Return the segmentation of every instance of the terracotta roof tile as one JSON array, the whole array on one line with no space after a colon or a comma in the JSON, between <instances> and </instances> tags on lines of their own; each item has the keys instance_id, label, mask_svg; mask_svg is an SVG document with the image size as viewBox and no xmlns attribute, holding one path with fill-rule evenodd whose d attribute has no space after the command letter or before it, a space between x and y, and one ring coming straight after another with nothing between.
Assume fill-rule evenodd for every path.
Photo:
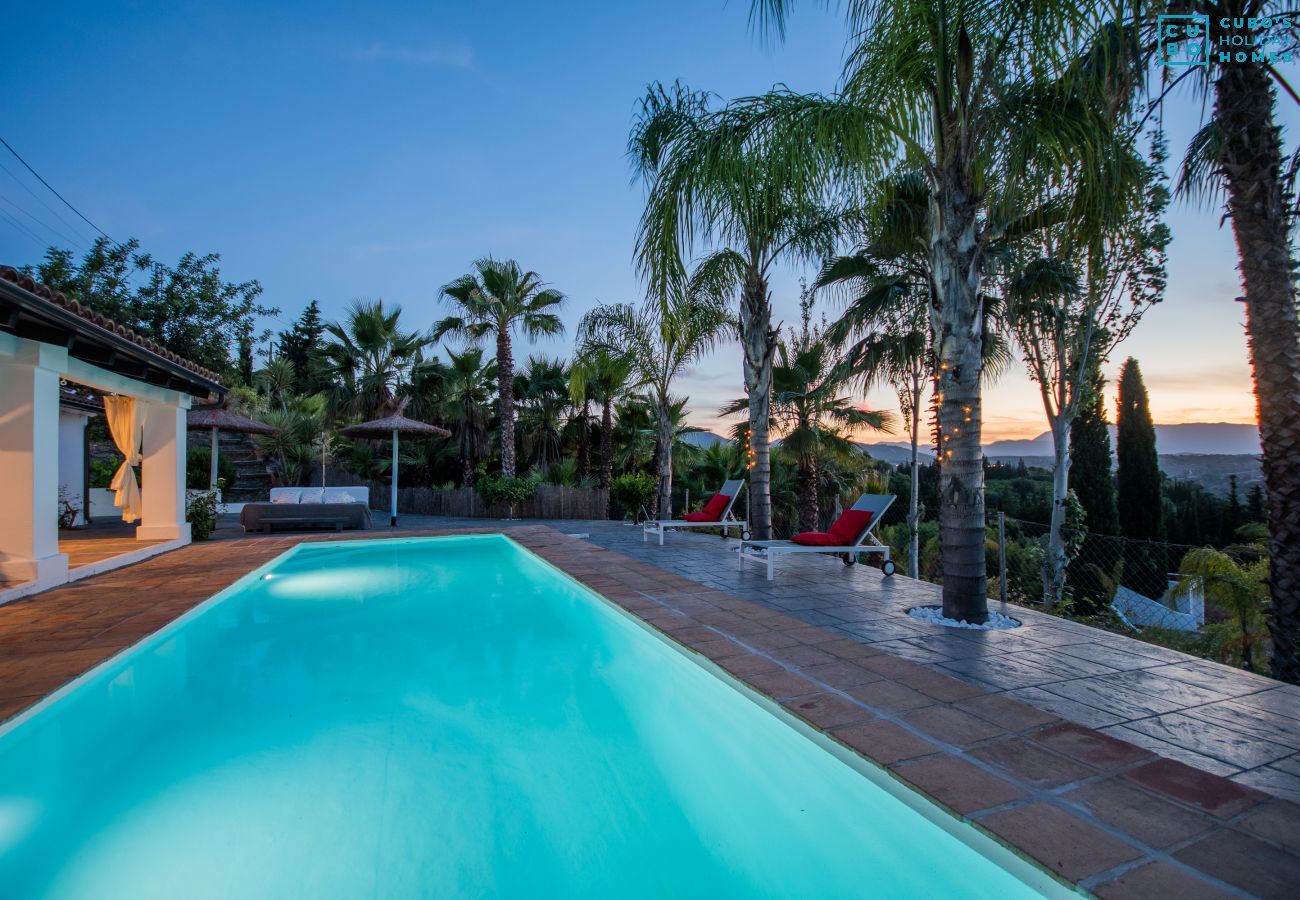
<instances>
[{"instance_id":1,"label":"terracotta roof tile","mask_svg":"<svg viewBox=\"0 0 1300 900\"><path fill-rule=\"evenodd\" d=\"M0 277L76 315L90 323L113 332L127 340L190 371L207 380L220 383L222 378L218 374L171 351L149 338L96 312L12 267L0 265Z\"/></svg>"}]
</instances>

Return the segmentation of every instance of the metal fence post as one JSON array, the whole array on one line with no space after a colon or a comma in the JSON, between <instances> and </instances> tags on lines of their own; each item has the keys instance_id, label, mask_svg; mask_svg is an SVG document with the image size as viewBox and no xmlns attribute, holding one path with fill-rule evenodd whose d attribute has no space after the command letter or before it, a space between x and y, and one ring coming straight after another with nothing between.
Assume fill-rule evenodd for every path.
<instances>
[{"instance_id":1,"label":"metal fence post","mask_svg":"<svg viewBox=\"0 0 1300 900\"><path fill-rule=\"evenodd\" d=\"M1005 513L1000 510L998 514L998 546L999 580L1000 584L999 591L1000 601L1004 609L1007 603L1007 578L1006 555L1005 522Z\"/></svg>"}]
</instances>

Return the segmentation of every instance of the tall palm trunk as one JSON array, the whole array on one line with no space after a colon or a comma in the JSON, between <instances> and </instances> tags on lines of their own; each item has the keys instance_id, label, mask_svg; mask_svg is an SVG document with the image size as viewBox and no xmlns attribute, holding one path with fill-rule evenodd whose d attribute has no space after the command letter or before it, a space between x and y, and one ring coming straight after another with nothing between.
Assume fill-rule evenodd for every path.
<instances>
[{"instance_id":1,"label":"tall palm trunk","mask_svg":"<svg viewBox=\"0 0 1300 900\"><path fill-rule=\"evenodd\" d=\"M503 477L513 478L516 473L515 420L513 389L513 361L510 335L507 325L498 329L497 342L497 352L499 407L501 430L501 469Z\"/></svg>"},{"instance_id":2,"label":"tall palm trunk","mask_svg":"<svg viewBox=\"0 0 1300 900\"><path fill-rule=\"evenodd\" d=\"M749 443L753 454L749 476L750 502L749 512L750 528L754 539L772 539L770 488L771 469L769 438L769 428L773 362L777 335L771 327L770 297L766 280L756 268L751 268L746 275L742 296L740 322L745 387L748 394Z\"/></svg>"},{"instance_id":3,"label":"tall palm trunk","mask_svg":"<svg viewBox=\"0 0 1300 900\"><path fill-rule=\"evenodd\" d=\"M662 519L671 519L672 461L672 433L671 400L665 392L658 401L656 448L657 468L656 500L657 516Z\"/></svg>"},{"instance_id":4,"label":"tall palm trunk","mask_svg":"<svg viewBox=\"0 0 1300 900\"><path fill-rule=\"evenodd\" d=\"M576 476L579 481L587 478L590 473L590 399L584 399L580 419L579 441Z\"/></svg>"},{"instance_id":5,"label":"tall palm trunk","mask_svg":"<svg viewBox=\"0 0 1300 900\"><path fill-rule=\"evenodd\" d=\"M1226 179L1228 208L1238 249L1244 286L1249 350L1254 378L1262 449L1269 532L1272 654L1271 673L1281 680L1300 684L1300 404L1300 341L1294 289L1294 264L1288 239L1289 224L1279 129L1274 122L1274 90L1267 69L1260 63L1221 64L1215 87L1215 116L1224 140L1220 159Z\"/></svg>"},{"instance_id":6,"label":"tall palm trunk","mask_svg":"<svg viewBox=\"0 0 1300 900\"><path fill-rule=\"evenodd\" d=\"M607 396L604 400L602 409L599 488L608 491L612 480L613 464L613 396ZM607 517L611 516L611 511L607 508Z\"/></svg>"},{"instance_id":7,"label":"tall palm trunk","mask_svg":"<svg viewBox=\"0 0 1300 900\"><path fill-rule=\"evenodd\" d=\"M919 579L919 525L920 521L919 450L919 432L921 388L919 378L914 376L911 387L910 470L911 474L907 523L909 546L909 557L908 570L910 578Z\"/></svg>"},{"instance_id":8,"label":"tall palm trunk","mask_svg":"<svg viewBox=\"0 0 1300 900\"><path fill-rule=\"evenodd\" d=\"M977 624L987 621L984 494L981 425L982 312L981 308L979 250L976 238L976 207L961 165L953 160L941 173L940 183L932 195L929 250L934 281L931 315L938 366L938 422L942 451L939 490L940 541L943 548L942 600L944 616Z\"/></svg>"},{"instance_id":9,"label":"tall palm trunk","mask_svg":"<svg viewBox=\"0 0 1300 900\"><path fill-rule=\"evenodd\" d=\"M613 417L613 399L607 397L603 403L601 429L599 488L608 489L612 480L613 464L613 436L614 432Z\"/></svg>"}]
</instances>

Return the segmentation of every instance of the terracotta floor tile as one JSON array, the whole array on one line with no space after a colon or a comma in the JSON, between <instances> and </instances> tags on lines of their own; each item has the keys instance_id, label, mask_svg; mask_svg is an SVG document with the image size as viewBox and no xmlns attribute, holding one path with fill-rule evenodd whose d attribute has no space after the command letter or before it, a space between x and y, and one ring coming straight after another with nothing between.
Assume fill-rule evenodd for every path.
<instances>
[{"instance_id":1,"label":"terracotta floor tile","mask_svg":"<svg viewBox=\"0 0 1300 900\"><path fill-rule=\"evenodd\" d=\"M792 666L800 667L822 665L836 662L838 658L813 646L800 643L792 646L775 649L770 651L770 655L774 658Z\"/></svg>"},{"instance_id":2,"label":"terracotta floor tile","mask_svg":"<svg viewBox=\"0 0 1300 900\"><path fill-rule=\"evenodd\" d=\"M913 689L890 680L881 680L849 689L848 693L867 704L885 712L895 712L929 706L935 703L934 699Z\"/></svg>"},{"instance_id":3,"label":"terracotta floor tile","mask_svg":"<svg viewBox=\"0 0 1300 900\"><path fill-rule=\"evenodd\" d=\"M1009 731L1020 731L1055 723L1060 721L1057 716L1026 704L1001 695L985 694L958 700L953 705L1001 727Z\"/></svg>"},{"instance_id":4,"label":"terracotta floor tile","mask_svg":"<svg viewBox=\"0 0 1300 900\"><path fill-rule=\"evenodd\" d=\"M1079 804L1099 819L1122 830L1153 847L1164 848L1187 840L1214 827L1217 821L1203 813L1192 811L1181 805L1166 801L1122 778L1115 776L1079 787L1062 795L1062 799Z\"/></svg>"},{"instance_id":5,"label":"terracotta floor tile","mask_svg":"<svg viewBox=\"0 0 1300 900\"><path fill-rule=\"evenodd\" d=\"M1052 870L1074 882L1143 856L1138 848L1094 827L1081 819L1046 803L1034 803L979 818L980 824L1015 845Z\"/></svg>"},{"instance_id":6,"label":"terracotta floor tile","mask_svg":"<svg viewBox=\"0 0 1300 900\"><path fill-rule=\"evenodd\" d=\"M1184 870L1163 862L1152 862L1127 872L1120 876L1093 888L1093 893L1104 900L1155 900L1159 898L1175 898L1179 900L1217 900L1239 896L1223 890Z\"/></svg>"},{"instance_id":7,"label":"terracotta floor tile","mask_svg":"<svg viewBox=\"0 0 1300 900\"><path fill-rule=\"evenodd\" d=\"M949 705L934 705L902 713L902 718L933 739L964 748L1006 734L1002 728Z\"/></svg>"},{"instance_id":8,"label":"terracotta floor tile","mask_svg":"<svg viewBox=\"0 0 1300 900\"><path fill-rule=\"evenodd\" d=\"M1033 733L1031 739L1065 755L1100 769L1106 769L1126 766L1154 757L1150 752L1121 740L1073 723L1061 723Z\"/></svg>"},{"instance_id":9,"label":"terracotta floor tile","mask_svg":"<svg viewBox=\"0 0 1300 900\"><path fill-rule=\"evenodd\" d=\"M1294 898L1300 885L1300 857L1277 849L1253 837L1226 829L1221 829L1173 854L1179 861L1263 898Z\"/></svg>"},{"instance_id":10,"label":"terracotta floor tile","mask_svg":"<svg viewBox=\"0 0 1300 900\"><path fill-rule=\"evenodd\" d=\"M867 723L851 725L831 730L836 738L881 765L891 765L901 761L930 755L939 751L938 747L889 721L876 720Z\"/></svg>"},{"instance_id":11,"label":"terracotta floor tile","mask_svg":"<svg viewBox=\"0 0 1300 900\"><path fill-rule=\"evenodd\" d=\"M1223 818L1232 817L1261 802L1267 797L1262 793L1237 784L1221 776L1213 775L1172 760L1159 759L1153 762L1128 772L1124 776L1150 789Z\"/></svg>"},{"instance_id":12,"label":"terracotta floor tile","mask_svg":"<svg viewBox=\"0 0 1300 900\"><path fill-rule=\"evenodd\" d=\"M857 704L836 694L820 693L807 696L791 698L782 702L785 707L811 724L823 730L871 720L875 716Z\"/></svg>"},{"instance_id":13,"label":"terracotta floor tile","mask_svg":"<svg viewBox=\"0 0 1300 900\"><path fill-rule=\"evenodd\" d=\"M962 815L1010 802L1028 796L1020 788L966 761L945 754L902 764L894 769L896 774L942 804Z\"/></svg>"},{"instance_id":14,"label":"terracotta floor tile","mask_svg":"<svg viewBox=\"0 0 1300 900\"><path fill-rule=\"evenodd\" d=\"M1014 777L1037 787L1054 787L1094 775L1095 770L1076 761L1052 752L1024 738L1014 737L981 746L970 751L971 755L1001 769Z\"/></svg>"},{"instance_id":15,"label":"terracotta floor tile","mask_svg":"<svg viewBox=\"0 0 1300 900\"><path fill-rule=\"evenodd\" d=\"M818 680L838 689L845 690L862 685L882 680L881 676L862 667L846 661L837 659L835 662L818 665L801 667L801 672L807 676Z\"/></svg>"},{"instance_id":16,"label":"terracotta floor tile","mask_svg":"<svg viewBox=\"0 0 1300 900\"><path fill-rule=\"evenodd\" d=\"M734 675L745 678L760 673L785 671L779 664L765 657L743 650L739 655L729 655L717 660L719 665Z\"/></svg>"},{"instance_id":17,"label":"terracotta floor tile","mask_svg":"<svg viewBox=\"0 0 1300 900\"><path fill-rule=\"evenodd\" d=\"M1272 800L1255 808L1237 823L1237 827L1277 844L1295 854L1300 855L1300 808L1297 804L1282 800Z\"/></svg>"},{"instance_id":18,"label":"terracotta floor tile","mask_svg":"<svg viewBox=\"0 0 1300 900\"><path fill-rule=\"evenodd\" d=\"M754 672L743 676L744 680L753 687L775 699L801 696L817 692L818 688L813 682L785 670Z\"/></svg>"}]
</instances>

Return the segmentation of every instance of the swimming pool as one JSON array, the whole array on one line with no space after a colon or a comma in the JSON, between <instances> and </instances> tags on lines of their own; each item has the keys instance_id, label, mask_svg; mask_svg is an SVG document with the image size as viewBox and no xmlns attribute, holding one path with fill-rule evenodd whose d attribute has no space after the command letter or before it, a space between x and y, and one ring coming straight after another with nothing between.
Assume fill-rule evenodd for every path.
<instances>
[{"instance_id":1,"label":"swimming pool","mask_svg":"<svg viewBox=\"0 0 1300 900\"><path fill-rule=\"evenodd\" d=\"M1016 897L1056 891L1057 884L981 836L823 742L502 535L307 543L299 546L0 729L0 880L6 898L407 898L436 896L621 897Z\"/></svg>"}]
</instances>

